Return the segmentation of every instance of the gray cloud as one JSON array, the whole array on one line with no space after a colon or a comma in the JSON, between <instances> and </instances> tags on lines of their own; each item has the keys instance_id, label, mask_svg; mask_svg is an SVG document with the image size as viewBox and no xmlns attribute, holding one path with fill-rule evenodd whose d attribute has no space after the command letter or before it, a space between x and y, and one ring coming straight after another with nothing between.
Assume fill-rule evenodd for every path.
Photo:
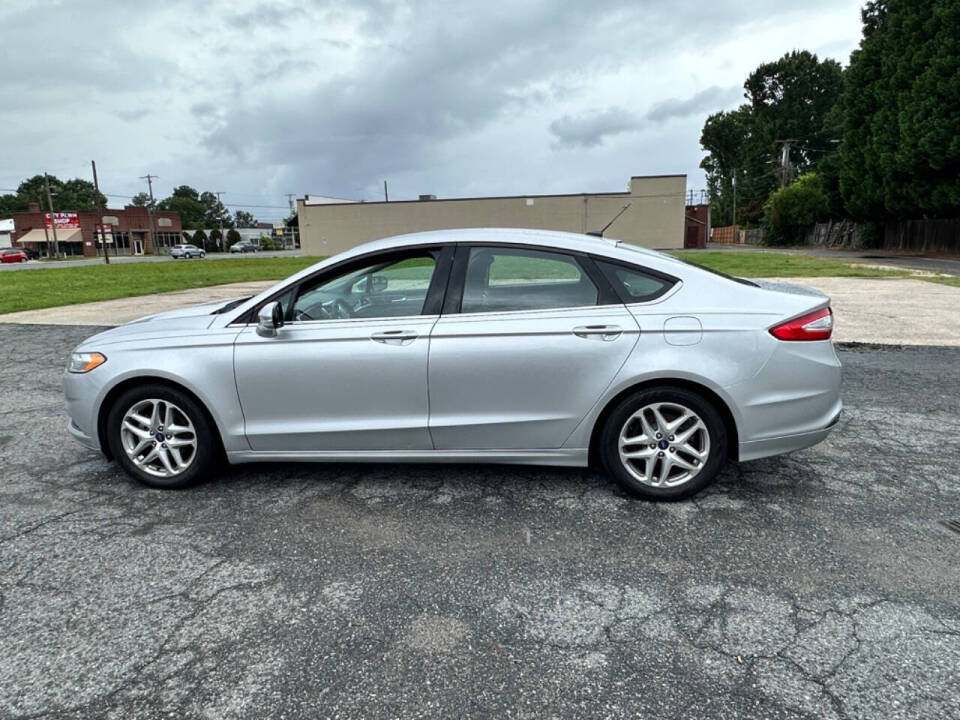
<instances>
[{"instance_id":1,"label":"gray cloud","mask_svg":"<svg viewBox=\"0 0 960 720\"><path fill-rule=\"evenodd\" d=\"M373 193L386 177L394 197L432 191L442 195L607 188L631 173L688 172L699 177L700 151L693 122L670 123L731 104L746 70L801 43L855 46L859 30L858 0L841 0L849 33L835 33L838 0L812 0L801 8L784 0L720 0L702 7L651 0L518 0L510 5L442 0L169 0L163 3L131 3L126 0L20 0L0 5L5 41L0 50L0 150L0 182L11 183L37 172L36 163L67 176L84 172L91 156L97 158L108 191L133 195L144 172L158 173L171 186L184 183L271 198L273 205L290 191L355 197ZM833 12L828 24L813 27L817 18ZM789 48L769 39L780 32ZM705 42L720 36L731 39L723 44ZM760 15L766 29L757 35ZM703 53L719 53L703 63Z\"/></svg>"},{"instance_id":2,"label":"gray cloud","mask_svg":"<svg viewBox=\"0 0 960 720\"><path fill-rule=\"evenodd\" d=\"M549 129L556 137L558 146L589 148L600 145L606 137L637 129L640 121L635 114L621 107L612 107L602 111L595 111L576 116L565 115L550 124Z\"/></svg>"},{"instance_id":3,"label":"gray cloud","mask_svg":"<svg viewBox=\"0 0 960 720\"><path fill-rule=\"evenodd\" d=\"M149 115L150 111L148 108L140 108L138 109L117 110L116 115L120 118L129 122L134 122Z\"/></svg>"},{"instance_id":4,"label":"gray cloud","mask_svg":"<svg viewBox=\"0 0 960 720\"><path fill-rule=\"evenodd\" d=\"M247 11L227 16L225 21L228 26L241 30L253 30L272 27L282 26L293 20L306 18L306 13L302 8L294 6L280 6L265 3L258 5Z\"/></svg>"},{"instance_id":5,"label":"gray cloud","mask_svg":"<svg viewBox=\"0 0 960 720\"><path fill-rule=\"evenodd\" d=\"M686 99L671 98L655 104L646 114L647 119L656 122L662 122L675 118L682 118L702 113L711 113L725 109L743 97L743 88L739 85L725 87L711 86Z\"/></svg>"}]
</instances>

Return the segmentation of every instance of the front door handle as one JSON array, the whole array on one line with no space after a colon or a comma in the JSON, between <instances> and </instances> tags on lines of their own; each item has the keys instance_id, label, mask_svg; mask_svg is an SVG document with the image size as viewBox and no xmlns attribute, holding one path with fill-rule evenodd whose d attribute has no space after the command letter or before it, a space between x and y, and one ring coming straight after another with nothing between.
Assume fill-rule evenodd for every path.
<instances>
[{"instance_id":1,"label":"front door handle","mask_svg":"<svg viewBox=\"0 0 960 720\"><path fill-rule=\"evenodd\" d=\"M578 326L573 329L573 333L578 337L586 339L599 339L605 341L612 341L621 336L623 331L621 327L614 325L591 325L589 326Z\"/></svg>"},{"instance_id":2,"label":"front door handle","mask_svg":"<svg viewBox=\"0 0 960 720\"><path fill-rule=\"evenodd\" d=\"M418 332L407 330L388 330L390 331L375 332L370 337L373 341L385 344L398 345L405 345L409 344L418 337Z\"/></svg>"}]
</instances>

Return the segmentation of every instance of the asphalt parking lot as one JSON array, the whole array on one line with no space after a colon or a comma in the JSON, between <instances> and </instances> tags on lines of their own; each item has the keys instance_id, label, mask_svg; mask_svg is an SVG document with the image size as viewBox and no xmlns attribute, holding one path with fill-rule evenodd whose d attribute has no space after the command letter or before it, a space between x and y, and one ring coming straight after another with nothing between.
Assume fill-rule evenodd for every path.
<instances>
[{"instance_id":1,"label":"asphalt parking lot","mask_svg":"<svg viewBox=\"0 0 960 720\"><path fill-rule=\"evenodd\" d=\"M476 466L273 465L241 467L194 490L166 493L137 486L98 456L68 439L59 382L66 355L93 328L0 325L0 718L24 717L491 717L960 718L960 536L939 523L960 516L960 348L860 348L843 352L846 412L829 441L793 455L728 467L717 485L690 502L666 505L629 501L612 483L590 471Z\"/></svg>"}]
</instances>

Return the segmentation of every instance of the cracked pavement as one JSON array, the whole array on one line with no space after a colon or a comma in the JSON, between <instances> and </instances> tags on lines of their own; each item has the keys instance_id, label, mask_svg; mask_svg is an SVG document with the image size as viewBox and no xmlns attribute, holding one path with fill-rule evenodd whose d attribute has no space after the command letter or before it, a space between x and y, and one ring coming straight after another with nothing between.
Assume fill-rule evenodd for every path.
<instances>
[{"instance_id":1,"label":"cracked pavement","mask_svg":"<svg viewBox=\"0 0 960 720\"><path fill-rule=\"evenodd\" d=\"M114 466L68 439L59 382L67 354L91 327L0 326L0 463L0 718L81 717L489 717L960 718L960 536L939 524L960 513L960 349L857 347L843 351L845 412L839 427L825 444L787 456L727 467L717 484L688 503L652 504L630 500L605 478L586 470L489 466L280 465L240 466L188 492L161 492L135 485Z\"/></svg>"}]
</instances>

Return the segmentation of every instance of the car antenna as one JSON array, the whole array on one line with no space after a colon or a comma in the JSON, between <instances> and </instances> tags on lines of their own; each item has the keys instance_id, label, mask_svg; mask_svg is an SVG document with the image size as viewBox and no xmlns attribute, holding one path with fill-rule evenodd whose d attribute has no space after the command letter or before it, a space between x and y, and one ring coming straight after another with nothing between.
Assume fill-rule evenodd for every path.
<instances>
[{"instance_id":1,"label":"car antenna","mask_svg":"<svg viewBox=\"0 0 960 720\"><path fill-rule=\"evenodd\" d=\"M586 235L598 237L603 237L606 230L630 207L632 203L627 203L600 231L590 231L586 232Z\"/></svg>"}]
</instances>

